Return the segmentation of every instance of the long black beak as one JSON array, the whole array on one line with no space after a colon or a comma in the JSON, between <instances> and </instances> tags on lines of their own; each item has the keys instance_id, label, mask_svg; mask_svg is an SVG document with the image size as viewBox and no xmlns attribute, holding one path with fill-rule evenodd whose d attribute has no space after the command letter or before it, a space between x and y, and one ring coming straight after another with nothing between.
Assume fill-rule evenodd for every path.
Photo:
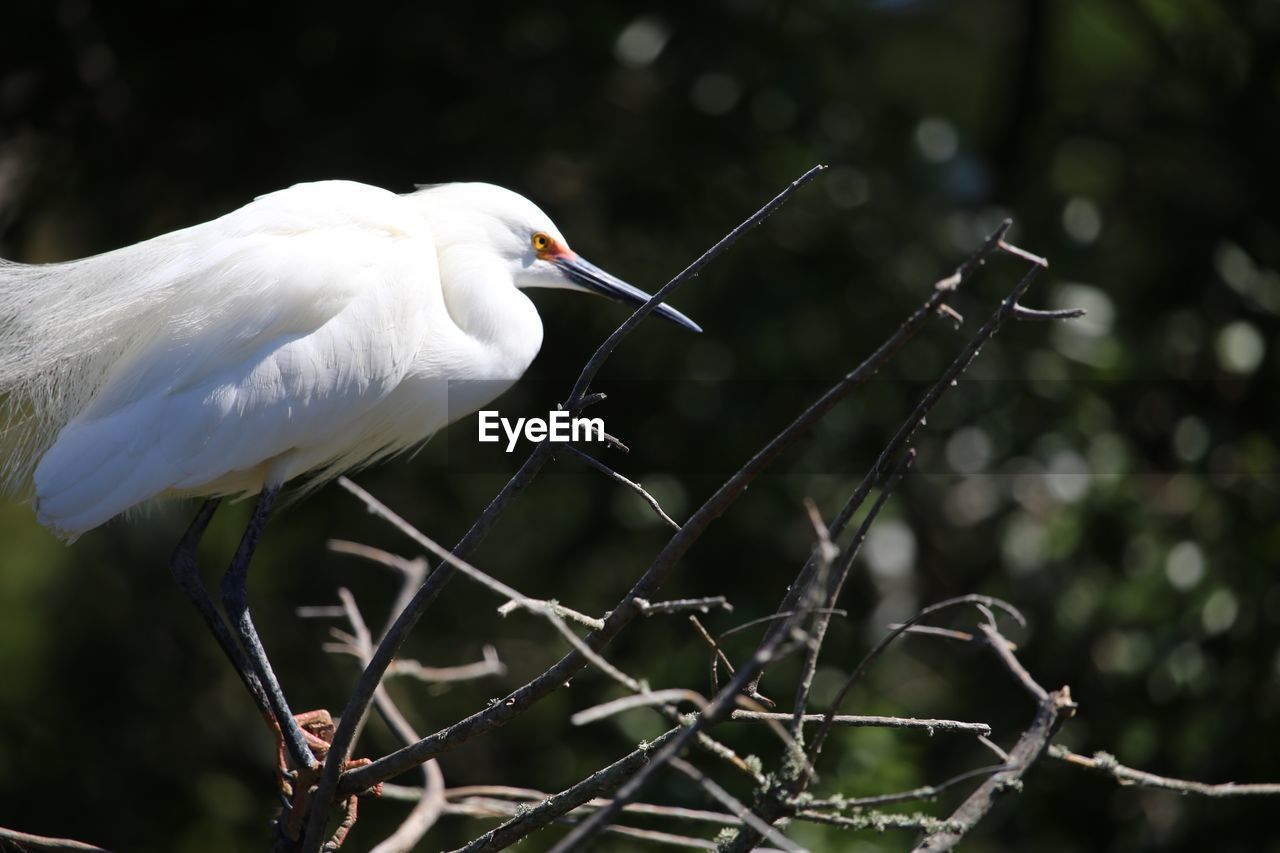
<instances>
[{"instance_id":1,"label":"long black beak","mask_svg":"<svg viewBox=\"0 0 1280 853\"><path fill-rule=\"evenodd\" d=\"M565 275L571 281L587 289L623 302L639 306L650 299L651 295L615 277L576 255L567 255L554 258L553 262ZM695 332L702 332L701 327L682 313L663 303L657 306L653 313Z\"/></svg>"}]
</instances>

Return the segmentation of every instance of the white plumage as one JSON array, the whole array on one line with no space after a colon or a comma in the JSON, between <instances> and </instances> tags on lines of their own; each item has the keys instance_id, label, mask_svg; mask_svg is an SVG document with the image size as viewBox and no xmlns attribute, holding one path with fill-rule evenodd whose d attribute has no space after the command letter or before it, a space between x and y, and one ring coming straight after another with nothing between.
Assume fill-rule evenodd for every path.
<instances>
[{"instance_id":1,"label":"white plumage","mask_svg":"<svg viewBox=\"0 0 1280 853\"><path fill-rule=\"evenodd\" d=\"M406 448L490 401L521 376L540 348L543 329L535 308L519 288L541 286L594 290L635 303L648 297L571 253L552 221L531 202L509 191L487 184L445 184L402 195L357 183L332 181L298 185L266 196L217 219L84 260L39 266L0 262L0 390L7 410L0 459L9 489L33 491L39 521L70 539L150 499L174 496L251 494L307 474L317 481ZM662 305L657 312L695 330L696 324Z\"/></svg>"}]
</instances>

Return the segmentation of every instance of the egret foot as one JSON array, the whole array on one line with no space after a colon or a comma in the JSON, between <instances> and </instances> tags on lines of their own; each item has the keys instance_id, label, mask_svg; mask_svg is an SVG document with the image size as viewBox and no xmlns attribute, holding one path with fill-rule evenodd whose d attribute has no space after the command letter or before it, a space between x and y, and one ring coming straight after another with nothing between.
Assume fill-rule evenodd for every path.
<instances>
[{"instance_id":1,"label":"egret foot","mask_svg":"<svg viewBox=\"0 0 1280 853\"><path fill-rule=\"evenodd\" d=\"M321 709L295 715L293 718L302 731L317 767L294 771L289 770L284 735L276 727L278 767L282 780L281 791L287 805L287 817L280 829L283 836L292 843L300 840L307 807L306 800L319 777L320 770L326 760L336 727L328 710ZM381 797L382 787L380 783L367 790L351 795L339 804L343 811L343 819L323 849L331 851L341 847L358 817L358 797L363 796ZM347 760L343 766L343 772L372 763L368 758Z\"/></svg>"}]
</instances>

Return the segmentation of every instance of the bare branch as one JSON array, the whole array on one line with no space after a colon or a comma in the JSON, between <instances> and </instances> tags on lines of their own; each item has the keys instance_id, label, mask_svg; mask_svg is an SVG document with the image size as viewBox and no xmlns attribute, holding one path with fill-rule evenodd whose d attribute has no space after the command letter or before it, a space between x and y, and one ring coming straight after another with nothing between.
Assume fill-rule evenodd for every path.
<instances>
[{"instance_id":1,"label":"bare branch","mask_svg":"<svg viewBox=\"0 0 1280 853\"><path fill-rule=\"evenodd\" d=\"M848 816L831 814L807 809L800 809L793 814L797 819L857 830L871 829L877 831L883 831L887 829L907 829L931 831L945 830L950 826L949 822L921 814L906 814L872 811Z\"/></svg>"},{"instance_id":2,"label":"bare branch","mask_svg":"<svg viewBox=\"0 0 1280 853\"><path fill-rule=\"evenodd\" d=\"M1052 321L1074 319L1085 316L1088 312L1084 309L1067 309L1045 310L1032 309L1015 303L1013 307L1013 318L1022 321Z\"/></svg>"},{"instance_id":3,"label":"bare branch","mask_svg":"<svg viewBox=\"0 0 1280 853\"><path fill-rule=\"evenodd\" d=\"M1042 752L1063 716L1069 716L1075 707L1068 690L1064 688L1046 695L1045 700L1038 705L1036 715L1032 723L1009 752L1009 762L1004 769L994 774L967 798L948 819L946 829L926 836L915 849L919 853L951 850L990 810L1002 794L1019 788L1022 777Z\"/></svg>"},{"instance_id":4,"label":"bare branch","mask_svg":"<svg viewBox=\"0 0 1280 853\"><path fill-rule=\"evenodd\" d=\"M1037 700L1037 711L1032 723L1009 752L1005 768L991 776L968 797L948 818L946 829L928 833L915 849L916 853L934 853L950 850L987 814L1001 795L1009 791L1019 789L1022 777L1043 751L1062 720L1073 715L1076 707L1066 686L1050 693L1034 681L1013 655L1008 641L989 623L979 626L988 641L987 645L1018 682Z\"/></svg>"},{"instance_id":5,"label":"bare branch","mask_svg":"<svg viewBox=\"0 0 1280 853\"><path fill-rule=\"evenodd\" d=\"M986 638L990 647L997 655L1009 671L1036 700L1042 703L1046 701L1049 695L1047 691L1037 683L1013 653L1013 645L991 624L983 624L978 627Z\"/></svg>"},{"instance_id":6,"label":"bare branch","mask_svg":"<svg viewBox=\"0 0 1280 853\"><path fill-rule=\"evenodd\" d=\"M616 449L625 454L630 453L630 448L616 437L606 432L601 433L609 447ZM565 445L556 445L556 448L562 447Z\"/></svg>"},{"instance_id":7,"label":"bare branch","mask_svg":"<svg viewBox=\"0 0 1280 853\"><path fill-rule=\"evenodd\" d=\"M718 692L719 687L718 678L718 663L723 662L730 674L734 674L734 668L716 641L709 633L695 615L689 615L689 621L708 645L711 651L710 670L710 681L713 692Z\"/></svg>"},{"instance_id":8,"label":"bare branch","mask_svg":"<svg viewBox=\"0 0 1280 853\"><path fill-rule=\"evenodd\" d=\"M537 805L520 813L500 826L476 838L457 852L475 853L500 850L540 829L566 813L598 796L611 793L648 761L651 754L673 740L683 730L676 726L648 744L643 744L631 753L558 794L547 798Z\"/></svg>"},{"instance_id":9,"label":"bare branch","mask_svg":"<svg viewBox=\"0 0 1280 853\"><path fill-rule=\"evenodd\" d=\"M578 712L570 717L570 724L577 726L585 725L613 715L637 708L684 701L692 703L701 709L707 704L706 698L694 691L680 688L674 688L654 691L648 691L624 697L594 706Z\"/></svg>"},{"instance_id":10,"label":"bare branch","mask_svg":"<svg viewBox=\"0 0 1280 853\"><path fill-rule=\"evenodd\" d=\"M829 564L837 557L839 550L830 537L827 525L823 522L819 509L811 498L805 497L804 504L806 511L818 542L817 550L820 558L824 560Z\"/></svg>"},{"instance_id":11,"label":"bare branch","mask_svg":"<svg viewBox=\"0 0 1280 853\"><path fill-rule=\"evenodd\" d=\"M852 561L857 556L870 528L884 504L914 460L915 452L909 447L897 461L887 481L867 517L843 552L838 552L826 537L820 536L816 569L813 576L810 606L817 608L832 608L838 599L844 583L852 567ZM816 610L811 629L812 640L806 652L802 673L793 703L792 734L799 739L803 726L802 719L807 707L812 683L816 674L818 661L830 619L822 610ZM816 758L816 750L809 760ZM819 519L817 526L823 528Z\"/></svg>"},{"instance_id":12,"label":"bare branch","mask_svg":"<svg viewBox=\"0 0 1280 853\"><path fill-rule=\"evenodd\" d=\"M724 718L752 675L775 656L787 653L780 640L766 648L757 650L753 656L724 688L718 692L702 713L681 728L672 730L673 735L651 759L635 773L617 792L612 803L581 823L552 849L553 853L566 853L577 848L606 827L626 803L633 799L655 773L673 758L680 754L688 742L709 726ZM789 618L793 625L799 621L799 613Z\"/></svg>"},{"instance_id":13,"label":"bare branch","mask_svg":"<svg viewBox=\"0 0 1280 853\"><path fill-rule=\"evenodd\" d=\"M1178 791L1212 798L1254 796L1280 796L1280 783L1238 783L1230 782L1213 784L1167 777L1127 767L1119 763L1113 755L1100 751L1089 757L1075 753L1065 747L1055 744L1048 747L1048 755L1065 762L1110 776L1123 786L1137 786Z\"/></svg>"},{"instance_id":14,"label":"bare branch","mask_svg":"<svg viewBox=\"0 0 1280 853\"><path fill-rule=\"evenodd\" d=\"M632 604L640 609L641 615L648 616L694 611L706 614L713 609L719 609L729 612L733 612L733 607L723 595L699 598L680 599L657 602L650 602L641 598L631 599Z\"/></svg>"},{"instance_id":15,"label":"bare branch","mask_svg":"<svg viewBox=\"0 0 1280 853\"><path fill-rule=\"evenodd\" d=\"M649 842L696 849L715 850L718 846L715 842L659 831L642 829L634 827L616 825L608 828L611 833Z\"/></svg>"},{"instance_id":16,"label":"bare branch","mask_svg":"<svg viewBox=\"0 0 1280 853\"><path fill-rule=\"evenodd\" d=\"M430 761L423 765L423 771L427 781L415 806L394 832L375 847L370 853L407 853L412 850L438 820L445 808L444 778L438 762Z\"/></svg>"},{"instance_id":17,"label":"bare branch","mask_svg":"<svg viewBox=\"0 0 1280 853\"><path fill-rule=\"evenodd\" d=\"M893 640L904 633L919 620L942 610L966 604L980 604L997 607L1015 616L1020 624L1025 624L1025 619L1018 611L1006 602L988 596L974 595L966 595L938 602L923 609L910 620L889 632L860 662L848 678L837 695L827 716L832 719L852 688L869 667L872 662L878 658ZM814 740L810 750L810 757L816 761L830 728L831 723L824 723Z\"/></svg>"},{"instance_id":18,"label":"bare branch","mask_svg":"<svg viewBox=\"0 0 1280 853\"><path fill-rule=\"evenodd\" d=\"M644 803L632 803L623 808L626 813L682 820L713 823L723 825L733 825L740 822L733 815L720 812ZM548 799L552 794L534 789L496 785L475 785L448 789L445 793L446 799L455 802L472 797L498 797L524 801L539 802ZM607 799L595 798L577 808L584 810L599 808L609 803Z\"/></svg>"},{"instance_id":19,"label":"bare branch","mask_svg":"<svg viewBox=\"0 0 1280 853\"><path fill-rule=\"evenodd\" d=\"M328 618L340 618L344 617L345 613L344 609L338 605L325 605L309 606L300 606L295 609L295 614L300 618L306 619L311 618L321 619Z\"/></svg>"},{"instance_id":20,"label":"bare branch","mask_svg":"<svg viewBox=\"0 0 1280 853\"><path fill-rule=\"evenodd\" d=\"M1002 762L1007 764L1009 761L1009 756L1007 752L997 744L985 736L980 736L977 740L1000 758Z\"/></svg>"},{"instance_id":21,"label":"bare branch","mask_svg":"<svg viewBox=\"0 0 1280 853\"><path fill-rule=\"evenodd\" d=\"M474 581L509 600L509 604L537 612L554 608L553 603L528 598L513 588L495 579L449 551L424 534L372 495L346 477L339 477L338 483L363 502L370 513L386 520L419 545ZM575 614L575 616L591 621L591 617Z\"/></svg>"},{"instance_id":22,"label":"bare branch","mask_svg":"<svg viewBox=\"0 0 1280 853\"><path fill-rule=\"evenodd\" d=\"M985 736L992 732L988 724L939 719L930 719L884 716L848 715L833 715L831 719L832 724L839 727L869 727L924 730L931 735L937 732L952 732ZM736 710L730 714L729 719L741 721L789 721L793 719L792 713L773 713ZM821 723L827 720L827 714L812 713L803 715L802 720L805 724Z\"/></svg>"},{"instance_id":23,"label":"bare branch","mask_svg":"<svg viewBox=\"0 0 1280 853\"><path fill-rule=\"evenodd\" d=\"M354 556L377 563L392 569L407 578L414 578L419 583L427 568L426 563L420 558L411 560L389 552L363 544L344 540L332 539L326 543L329 550L336 553Z\"/></svg>"},{"instance_id":24,"label":"bare branch","mask_svg":"<svg viewBox=\"0 0 1280 853\"><path fill-rule=\"evenodd\" d=\"M23 851L79 851L79 853L111 853L104 848L83 842L63 838L45 837L0 827L0 846L13 845L16 850Z\"/></svg>"},{"instance_id":25,"label":"bare branch","mask_svg":"<svg viewBox=\"0 0 1280 853\"><path fill-rule=\"evenodd\" d=\"M783 849L789 851L804 851L804 848L787 838L775 829L758 818L743 804L722 787L691 764L679 758L672 758L669 765L694 781L714 799L726 808L742 822Z\"/></svg>"},{"instance_id":26,"label":"bare branch","mask_svg":"<svg viewBox=\"0 0 1280 853\"><path fill-rule=\"evenodd\" d=\"M759 617L737 625L721 633L717 639L721 641L731 636L757 626L781 621L794 616L810 615L816 613L822 613L829 615L848 616L847 611L838 609L803 609L792 610L775 613L769 616Z\"/></svg>"},{"instance_id":27,"label":"bare branch","mask_svg":"<svg viewBox=\"0 0 1280 853\"><path fill-rule=\"evenodd\" d=\"M527 805L510 801L477 797L469 797L446 805L448 813L480 818L497 817L509 817L519 814ZM622 825L613 825L606 830L610 833L653 843L697 849L715 849L715 843L701 838ZM554 822L571 824L583 813L590 813L592 807L609 802L605 800L593 800L591 804L580 806L563 816L556 818ZM715 815L717 823L724 823L723 818L728 818L731 823L737 823L733 817L714 813L705 813ZM663 807L652 807L655 814ZM694 811L672 809L671 811Z\"/></svg>"},{"instance_id":28,"label":"bare branch","mask_svg":"<svg viewBox=\"0 0 1280 853\"><path fill-rule=\"evenodd\" d=\"M977 777L1009 769L1007 762L1002 764L976 768L959 774L941 783L923 786L906 791L856 798L846 798L842 797L813 800L796 801L796 805L810 810L828 808L839 810L889 804L914 800L933 799L950 787Z\"/></svg>"},{"instance_id":29,"label":"bare branch","mask_svg":"<svg viewBox=\"0 0 1280 853\"><path fill-rule=\"evenodd\" d=\"M724 717L738 696L771 661L782 654L783 641L799 626L801 619L810 611L798 610L789 613L781 622L769 641L761 645L725 688L719 691L701 715L682 731L655 758L620 789L613 804L585 821L556 846L552 851L569 851L603 829L614 814L641 790L648 779L666 762L677 756L688 740L707 726L714 724ZM910 458L909 453L906 459L898 464L879 498L870 510L861 530L863 534L875 520ZM792 754L793 740L789 745L789 754L803 759L804 778L814 778L812 763L797 746ZM799 423L817 408L816 404L791 425ZM797 596L797 601L804 601L810 592L804 588ZM692 528L701 513L701 508L687 526ZM769 446L771 447L789 432L790 427ZM738 837L747 838L745 831ZM672 541L680 538L679 533Z\"/></svg>"},{"instance_id":30,"label":"bare branch","mask_svg":"<svg viewBox=\"0 0 1280 853\"><path fill-rule=\"evenodd\" d=\"M902 627L905 633L910 634L927 635L965 642L971 642L976 638L973 633L926 625L904 625L900 623L891 623L887 626L891 631Z\"/></svg>"},{"instance_id":31,"label":"bare branch","mask_svg":"<svg viewBox=\"0 0 1280 853\"><path fill-rule=\"evenodd\" d=\"M495 648L487 644L482 648L483 660L474 663L448 667L428 667L417 661L405 659L396 659L388 670L387 676L404 676L432 683L444 683L465 681L506 674L507 668L501 661Z\"/></svg>"},{"instance_id":32,"label":"bare branch","mask_svg":"<svg viewBox=\"0 0 1280 853\"><path fill-rule=\"evenodd\" d=\"M571 444L565 444L561 446L585 461L592 467L601 472L611 479L626 486L639 495L654 511L665 524L674 530L678 531L680 527L663 509L658 501L637 482L631 480L622 475L603 462Z\"/></svg>"},{"instance_id":33,"label":"bare branch","mask_svg":"<svg viewBox=\"0 0 1280 853\"><path fill-rule=\"evenodd\" d=\"M786 202L792 194L827 168L823 165L817 165L798 178L754 214L734 229L710 249L659 290L601 344L584 368L569 396L566 408L578 412L581 408L581 401L586 394L589 386L605 362L624 338L647 316L651 313L680 286L693 277L746 233L764 221Z\"/></svg>"},{"instance_id":34,"label":"bare branch","mask_svg":"<svg viewBox=\"0 0 1280 853\"><path fill-rule=\"evenodd\" d=\"M519 609L527 610L536 614L543 614L548 611L553 612L556 616L592 629L599 629L603 624L603 620L589 616L552 600L535 599L521 596L519 598L510 600L497 608L497 612L504 617Z\"/></svg>"},{"instance_id":35,"label":"bare branch","mask_svg":"<svg viewBox=\"0 0 1280 853\"><path fill-rule=\"evenodd\" d=\"M1002 234L999 240L998 246L1003 251L1029 262L1037 267L1044 268L1048 268L1049 264L1046 258L1038 256L1005 241Z\"/></svg>"},{"instance_id":36,"label":"bare branch","mask_svg":"<svg viewBox=\"0 0 1280 853\"><path fill-rule=\"evenodd\" d=\"M415 791L415 806L392 834L376 846L371 853L408 853L438 820L446 805L443 793L445 784L438 762L431 761L422 765L424 787ZM340 588L338 593L341 604L337 612L346 618L352 629L350 634L331 627L330 632L341 641L336 644L325 644L325 649L355 656L364 666L373 650L372 636L353 596L348 589ZM402 587L410 590L425 570L425 561L409 561L376 549L368 549L353 543L337 543L341 551L358 555L395 569L402 575ZM375 705L393 731L404 743L411 743L419 737L380 684L374 698ZM497 654L491 647L486 647L486 657ZM327 608L308 608L317 612Z\"/></svg>"}]
</instances>

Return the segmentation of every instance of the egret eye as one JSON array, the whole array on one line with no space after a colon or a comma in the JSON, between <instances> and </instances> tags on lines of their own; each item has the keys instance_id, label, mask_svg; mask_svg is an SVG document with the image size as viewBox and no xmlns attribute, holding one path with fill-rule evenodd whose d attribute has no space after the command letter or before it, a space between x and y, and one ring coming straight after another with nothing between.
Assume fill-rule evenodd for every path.
<instances>
[{"instance_id":1,"label":"egret eye","mask_svg":"<svg viewBox=\"0 0 1280 853\"><path fill-rule=\"evenodd\" d=\"M538 252L543 252L551 248L554 242L550 236L543 232L536 232L532 237L532 246Z\"/></svg>"}]
</instances>

